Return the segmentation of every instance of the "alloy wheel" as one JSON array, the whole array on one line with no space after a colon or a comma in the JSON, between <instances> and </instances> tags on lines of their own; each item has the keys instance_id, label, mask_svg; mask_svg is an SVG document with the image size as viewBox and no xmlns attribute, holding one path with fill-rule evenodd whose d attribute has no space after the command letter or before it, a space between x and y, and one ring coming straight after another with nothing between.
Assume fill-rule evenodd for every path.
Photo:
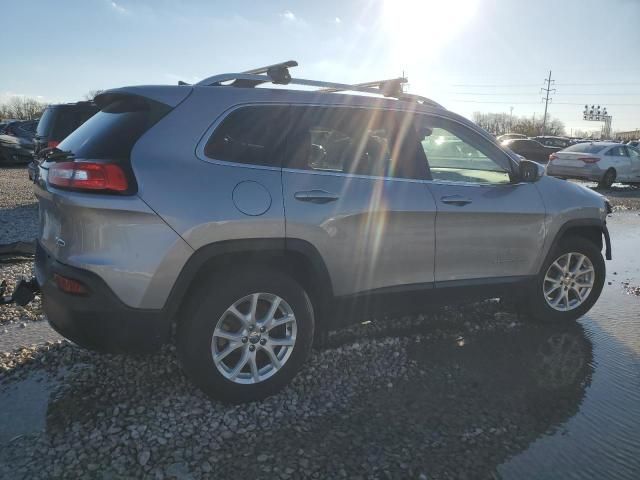
<instances>
[{"instance_id":1,"label":"alloy wheel","mask_svg":"<svg viewBox=\"0 0 640 480\"><path fill-rule=\"evenodd\" d=\"M549 267L545 275L542 287L545 300L550 307L558 311L569 311L577 308L585 302L594 287L595 279L595 269L590 259L582 253L573 252L564 254L555 260Z\"/></svg>"},{"instance_id":2,"label":"alloy wheel","mask_svg":"<svg viewBox=\"0 0 640 480\"><path fill-rule=\"evenodd\" d=\"M234 302L222 315L218 320L212 336L211 345L211 352L214 363L220 373L231 382L242 384L254 384L262 382L277 373L285 364L290 357L296 343L297 323L293 310L285 300L274 294L260 292L248 295Z\"/></svg>"}]
</instances>

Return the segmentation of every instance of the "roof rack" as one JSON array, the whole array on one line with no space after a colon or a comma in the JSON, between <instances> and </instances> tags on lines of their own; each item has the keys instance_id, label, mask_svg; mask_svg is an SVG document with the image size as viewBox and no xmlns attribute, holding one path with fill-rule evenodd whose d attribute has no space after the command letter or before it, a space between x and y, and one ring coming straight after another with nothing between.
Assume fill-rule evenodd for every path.
<instances>
[{"instance_id":1,"label":"roof rack","mask_svg":"<svg viewBox=\"0 0 640 480\"><path fill-rule=\"evenodd\" d=\"M299 65L294 59L285 62L257 68L238 73L227 73L215 75L200 81L195 85L204 86L229 86L245 88L252 88L265 83L284 85L290 84L315 87L321 87L317 92L331 93L345 91L350 91L381 95L401 100L418 102L439 108L443 108L440 104L428 98L403 92L401 86L409 81L405 77L354 84L346 84L297 78L292 78L288 69Z\"/></svg>"}]
</instances>

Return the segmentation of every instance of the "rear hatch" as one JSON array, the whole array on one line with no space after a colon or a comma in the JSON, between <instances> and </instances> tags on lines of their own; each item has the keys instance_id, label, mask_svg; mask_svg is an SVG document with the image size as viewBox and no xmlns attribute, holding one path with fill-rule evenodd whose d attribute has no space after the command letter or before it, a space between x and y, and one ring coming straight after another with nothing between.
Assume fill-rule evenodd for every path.
<instances>
[{"instance_id":1,"label":"rear hatch","mask_svg":"<svg viewBox=\"0 0 640 480\"><path fill-rule=\"evenodd\" d=\"M100 229L108 230L107 224L117 224L125 228L127 215L146 215L148 209L135 194L137 190L137 183L131 167L130 154L135 143L173 107L138 95L118 94L102 95L99 112L77 129L55 148L48 151L39 166L35 181L40 210L40 241L47 250L62 261L71 253L109 247L105 245L88 245L101 240Z\"/></svg>"}]
</instances>

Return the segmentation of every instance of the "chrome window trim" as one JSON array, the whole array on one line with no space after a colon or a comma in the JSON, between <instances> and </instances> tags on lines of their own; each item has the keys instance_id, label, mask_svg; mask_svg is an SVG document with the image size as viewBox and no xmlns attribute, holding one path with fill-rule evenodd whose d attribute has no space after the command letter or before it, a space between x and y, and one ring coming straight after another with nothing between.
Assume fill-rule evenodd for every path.
<instances>
[{"instance_id":1,"label":"chrome window trim","mask_svg":"<svg viewBox=\"0 0 640 480\"><path fill-rule=\"evenodd\" d=\"M241 108L257 106L269 106L292 107L300 106L315 107L330 107L349 108L409 113L415 115L431 116L453 122L476 133L495 146L502 152L513 168L517 167L518 163L492 139L454 118L445 114L446 110L442 112L422 112L414 109L385 107L374 107L358 105L348 105L312 102L308 103L300 102L288 102L252 101L245 103L239 103L228 108L219 114L205 131L196 145L195 154L198 159L204 162L223 166L240 167L260 170L313 172L315 174L336 174L359 178L420 181L425 182L433 181L426 179L409 179L398 177L384 177L336 172L325 172L303 169L294 169L286 167L278 167L227 161L213 158L206 156L204 152L207 141L222 122L231 114ZM451 184L459 185L464 183L451 182ZM467 183L471 185L476 185L479 183ZM512 168L511 174L516 173ZM488 182L487 185L495 185Z\"/></svg>"}]
</instances>

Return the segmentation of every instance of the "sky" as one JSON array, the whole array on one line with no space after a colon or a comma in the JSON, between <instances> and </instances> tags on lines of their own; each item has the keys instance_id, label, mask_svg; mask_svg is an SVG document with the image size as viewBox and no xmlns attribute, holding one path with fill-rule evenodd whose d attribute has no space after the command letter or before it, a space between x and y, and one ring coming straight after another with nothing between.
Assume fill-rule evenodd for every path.
<instances>
[{"instance_id":1,"label":"sky","mask_svg":"<svg viewBox=\"0 0 640 480\"><path fill-rule=\"evenodd\" d=\"M35 97L47 102L77 101L91 90L139 84L174 84L179 80L194 82L216 73L236 72L293 58L301 64L291 72L296 77L341 82L361 82L407 75L409 91L432 98L447 108L470 118L474 111L508 113L513 106L513 116L543 116L542 88L551 69L555 87L548 114L563 121L569 134L572 129L599 130L602 124L581 120L585 103L605 106L613 117L613 130L640 129L640 0L317 0L313 1L115 0L0 0L3 45L0 66L0 102L18 94Z\"/></svg>"}]
</instances>

